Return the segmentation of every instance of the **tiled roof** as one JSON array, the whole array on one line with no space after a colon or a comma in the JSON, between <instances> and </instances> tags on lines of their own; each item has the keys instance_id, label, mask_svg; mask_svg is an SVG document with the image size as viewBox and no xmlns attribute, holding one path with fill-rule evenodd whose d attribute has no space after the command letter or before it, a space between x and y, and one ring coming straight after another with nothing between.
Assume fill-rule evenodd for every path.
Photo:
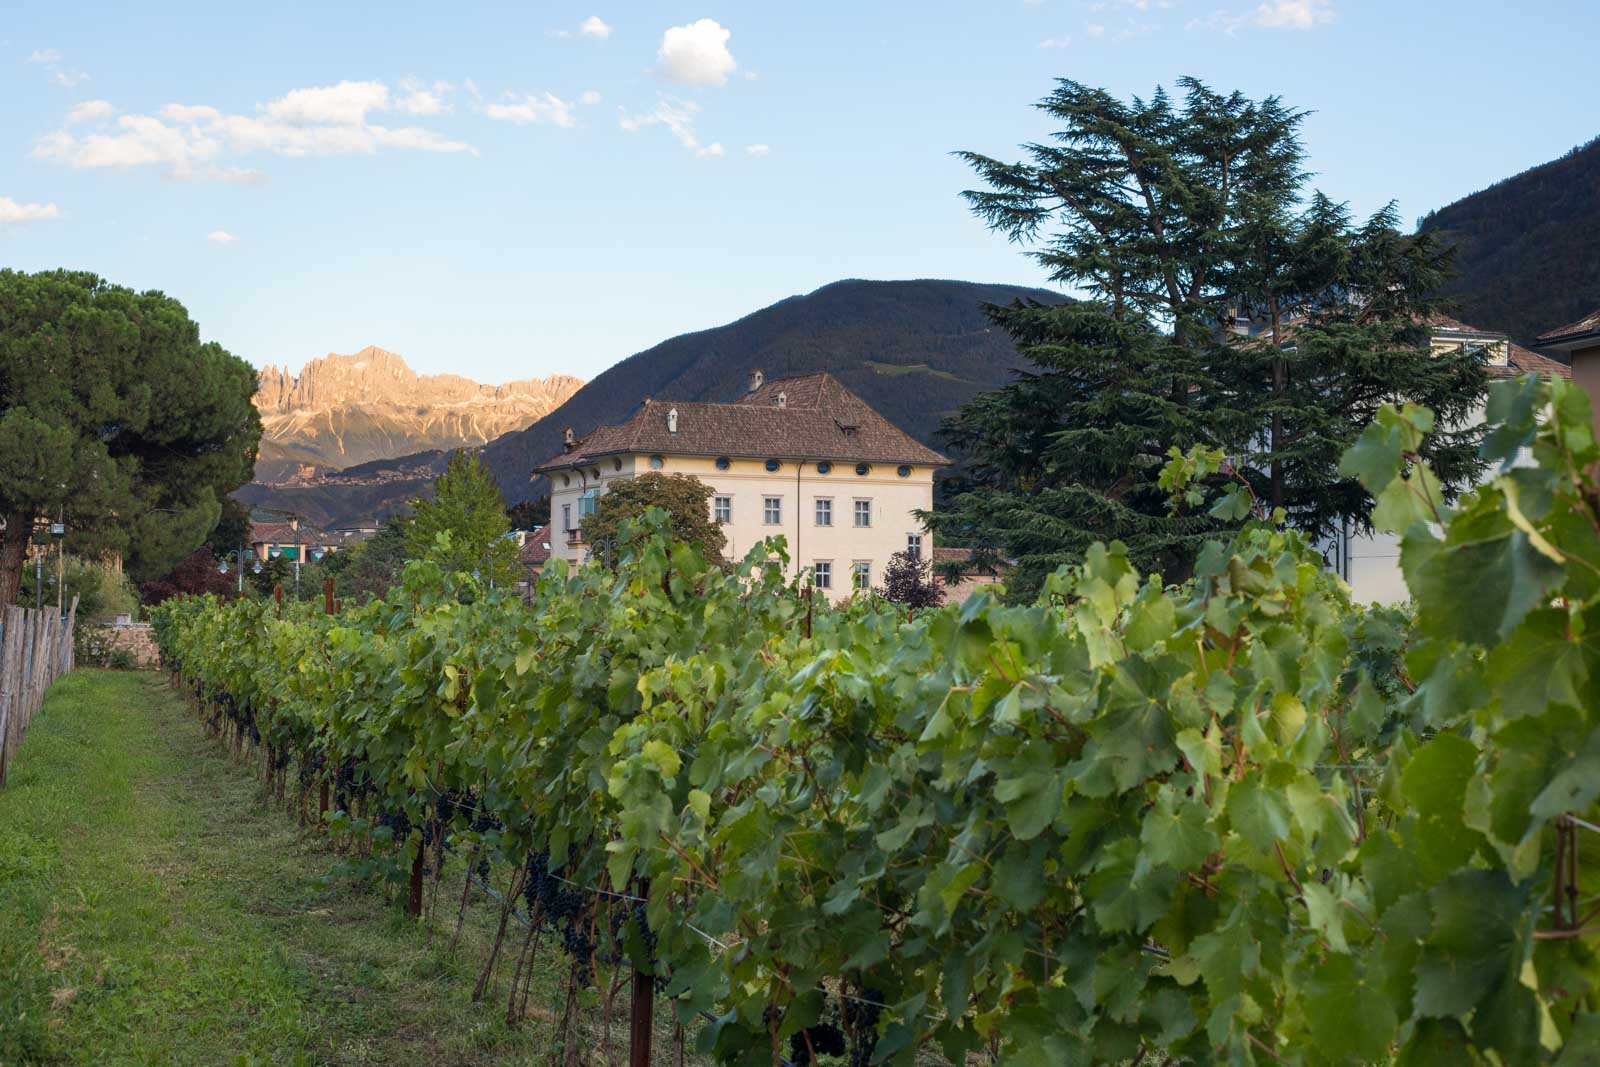
<instances>
[{"instance_id":1,"label":"tiled roof","mask_svg":"<svg viewBox=\"0 0 1600 1067\"><path fill-rule=\"evenodd\" d=\"M552 545L548 528L541 528L530 533L527 540L519 552L519 560L526 566L543 564L552 557Z\"/></svg>"},{"instance_id":2,"label":"tiled roof","mask_svg":"<svg viewBox=\"0 0 1600 1067\"><path fill-rule=\"evenodd\" d=\"M603 455L640 453L934 465L945 465L948 459L904 433L830 375L823 373L772 380L734 403L673 402L649 400L623 424L598 427L572 451L557 455L535 469L541 471L579 466ZM675 432L669 426L669 411L677 411Z\"/></svg>"},{"instance_id":3,"label":"tiled roof","mask_svg":"<svg viewBox=\"0 0 1600 1067\"><path fill-rule=\"evenodd\" d=\"M1600 332L1600 308L1578 321L1540 335L1536 340L1539 344L1549 344L1569 338Z\"/></svg>"},{"instance_id":4,"label":"tiled roof","mask_svg":"<svg viewBox=\"0 0 1600 1067\"><path fill-rule=\"evenodd\" d=\"M1480 330L1439 312L1429 318L1428 323L1437 332L1487 338L1506 341L1508 348L1508 361L1506 365L1488 364L1485 369L1489 376L1501 378L1517 377L1532 373L1570 379L1571 371L1567 365L1544 356L1511 342L1506 334L1496 331Z\"/></svg>"},{"instance_id":5,"label":"tiled roof","mask_svg":"<svg viewBox=\"0 0 1600 1067\"><path fill-rule=\"evenodd\" d=\"M936 564L963 563L970 561L973 551L969 548L935 546L932 552L932 562Z\"/></svg>"},{"instance_id":6,"label":"tiled roof","mask_svg":"<svg viewBox=\"0 0 1600 1067\"><path fill-rule=\"evenodd\" d=\"M297 530L289 522L252 523L250 538L252 544L306 544L319 543L325 538L320 531L302 522Z\"/></svg>"},{"instance_id":7,"label":"tiled roof","mask_svg":"<svg viewBox=\"0 0 1600 1067\"><path fill-rule=\"evenodd\" d=\"M1563 378L1570 378L1572 373L1570 366L1512 343L1509 347L1509 367L1490 366L1486 368L1491 376L1504 377L1514 377L1529 373L1535 373Z\"/></svg>"}]
</instances>

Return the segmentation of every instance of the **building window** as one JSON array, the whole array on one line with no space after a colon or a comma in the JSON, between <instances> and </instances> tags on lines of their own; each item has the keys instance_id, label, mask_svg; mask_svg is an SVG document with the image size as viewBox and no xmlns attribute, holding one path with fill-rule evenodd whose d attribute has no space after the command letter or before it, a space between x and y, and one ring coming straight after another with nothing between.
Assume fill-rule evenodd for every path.
<instances>
[{"instance_id":1,"label":"building window","mask_svg":"<svg viewBox=\"0 0 1600 1067\"><path fill-rule=\"evenodd\" d=\"M831 577L831 561L819 561L814 564L814 584L816 588L826 590L832 588Z\"/></svg>"},{"instance_id":2,"label":"building window","mask_svg":"<svg viewBox=\"0 0 1600 1067\"><path fill-rule=\"evenodd\" d=\"M907 535L907 554L914 559L920 559L922 554L922 535L919 533L911 533Z\"/></svg>"},{"instance_id":3,"label":"building window","mask_svg":"<svg viewBox=\"0 0 1600 1067\"><path fill-rule=\"evenodd\" d=\"M718 470L726 471L730 468L731 464L729 457L720 457L715 460L715 465Z\"/></svg>"},{"instance_id":4,"label":"building window","mask_svg":"<svg viewBox=\"0 0 1600 1067\"><path fill-rule=\"evenodd\" d=\"M859 561L852 564L852 588L857 591L865 591L871 589L871 562Z\"/></svg>"},{"instance_id":5,"label":"building window","mask_svg":"<svg viewBox=\"0 0 1600 1067\"><path fill-rule=\"evenodd\" d=\"M908 465L902 465L897 468L897 476L904 478L909 477L912 472L912 467Z\"/></svg>"},{"instance_id":6,"label":"building window","mask_svg":"<svg viewBox=\"0 0 1600 1067\"><path fill-rule=\"evenodd\" d=\"M769 472L777 472L781 467L781 462L776 459L769 459L765 464L765 469Z\"/></svg>"},{"instance_id":7,"label":"building window","mask_svg":"<svg viewBox=\"0 0 1600 1067\"><path fill-rule=\"evenodd\" d=\"M854 503L854 525L859 528L871 527L871 500L857 499Z\"/></svg>"},{"instance_id":8,"label":"building window","mask_svg":"<svg viewBox=\"0 0 1600 1067\"><path fill-rule=\"evenodd\" d=\"M858 476L866 476L870 471L870 465L864 462L856 464L855 471Z\"/></svg>"},{"instance_id":9,"label":"building window","mask_svg":"<svg viewBox=\"0 0 1600 1067\"><path fill-rule=\"evenodd\" d=\"M664 464L664 458L659 455L652 455L649 459L649 465L651 469L659 470L663 468Z\"/></svg>"},{"instance_id":10,"label":"building window","mask_svg":"<svg viewBox=\"0 0 1600 1067\"><path fill-rule=\"evenodd\" d=\"M832 526L832 498L817 498L815 502L815 522L817 526Z\"/></svg>"},{"instance_id":11,"label":"building window","mask_svg":"<svg viewBox=\"0 0 1600 1067\"><path fill-rule=\"evenodd\" d=\"M562 527L563 531L571 531L572 527L571 520L571 504L562 504Z\"/></svg>"},{"instance_id":12,"label":"building window","mask_svg":"<svg viewBox=\"0 0 1600 1067\"><path fill-rule=\"evenodd\" d=\"M714 520L720 524L731 524L731 496L714 496L713 501Z\"/></svg>"},{"instance_id":13,"label":"building window","mask_svg":"<svg viewBox=\"0 0 1600 1067\"><path fill-rule=\"evenodd\" d=\"M584 518L594 514L600 494L599 489L588 489L578 497L578 525L581 529Z\"/></svg>"},{"instance_id":14,"label":"building window","mask_svg":"<svg viewBox=\"0 0 1600 1067\"><path fill-rule=\"evenodd\" d=\"M826 461L821 461L816 464L816 469L817 473L825 475L831 472L832 466L830 462Z\"/></svg>"},{"instance_id":15,"label":"building window","mask_svg":"<svg viewBox=\"0 0 1600 1067\"><path fill-rule=\"evenodd\" d=\"M770 497L763 497L763 513L764 523L768 525L780 525L782 521L782 512L781 497Z\"/></svg>"}]
</instances>

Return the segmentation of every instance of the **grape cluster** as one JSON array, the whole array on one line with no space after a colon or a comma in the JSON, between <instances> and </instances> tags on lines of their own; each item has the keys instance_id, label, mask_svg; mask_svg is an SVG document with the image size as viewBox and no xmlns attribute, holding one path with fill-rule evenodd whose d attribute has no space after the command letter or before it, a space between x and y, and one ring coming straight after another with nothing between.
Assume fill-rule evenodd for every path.
<instances>
[{"instance_id":1,"label":"grape cluster","mask_svg":"<svg viewBox=\"0 0 1600 1067\"><path fill-rule=\"evenodd\" d=\"M840 997L838 1004L839 1023L849 1038L849 1067L869 1067L878 1041L878 1024L882 1009L878 1006L884 995L876 989L862 989L859 999Z\"/></svg>"},{"instance_id":2,"label":"grape cluster","mask_svg":"<svg viewBox=\"0 0 1600 1067\"><path fill-rule=\"evenodd\" d=\"M590 901L582 892L562 879L560 870L551 870L548 852L536 850L528 856L523 892L525 903L531 915L537 915L540 922L550 924L560 932L563 947L573 961L577 979L581 986L589 981L596 948L590 929L589 917Z\"/></svg>"},{"instance_id":3,"label":"grape cluster","mask_svg":"<svg viewBox=\"0 0 1600 1067\"><path fill-rule=\"evenodd\" d=\"M824 1021L790 1036L790 1060L797 1067L812 1067L811 1050L815 1051L819 1056L844 1056L848 1050L844 1032L836 1025Z\"/></svg>"},{"instance_id":4,"label":"grape cluster","mask_svg":"<svg viewBox=\"0 0 1600 1067\"><path fill-rule=\"evenodd\" d=\"M299 762L298 777L299 783L303 786L309 783L322 769L326 762L325 755L308 745L301 753Z\"/></svg>"},{"instance_id":5,"label":"grape cluster","mask_svg":"<svg viewBox=\"0 0 1600 1067\"><path fill-rule=\"evenodd\" d=\"M389 828L392 834L392 839L397 842L402 841L409 835L411 824L406 814L402 812L385 812L378 817L377 826Z\"/></svg>"}]
</instances>

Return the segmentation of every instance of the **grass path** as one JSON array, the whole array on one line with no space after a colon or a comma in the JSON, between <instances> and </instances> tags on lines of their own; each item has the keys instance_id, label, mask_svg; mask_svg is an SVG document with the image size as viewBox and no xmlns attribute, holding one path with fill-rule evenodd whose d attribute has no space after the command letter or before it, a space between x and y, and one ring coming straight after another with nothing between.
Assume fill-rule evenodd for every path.
<instances>
[{"instance_id":1,"label":"grass path","mask_svg":"<svg viewBox=\"0 0 1600 1067\"><path fill-rule=\"evenodd\" d=\"M372 889L325 877L337 863L324 841L297 828L291 818L260 799L258 780L207 737L185 704L156 675L82 670L54 686L19 755L11 783L0 795L0 1063L155 1064L498 1064L540 1062L550 1025L505 1026L502 1003L471 1004L472 950L490 922L484 908L460 958L451 958Z\"/></svg>"}]
</instances>

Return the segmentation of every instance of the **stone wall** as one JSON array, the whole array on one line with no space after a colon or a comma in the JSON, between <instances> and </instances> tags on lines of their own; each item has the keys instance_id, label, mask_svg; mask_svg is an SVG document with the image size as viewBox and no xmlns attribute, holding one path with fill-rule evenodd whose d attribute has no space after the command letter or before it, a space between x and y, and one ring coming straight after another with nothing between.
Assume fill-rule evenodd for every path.
<instances>
[{"instance_id":1,"label":"stone wall","mask_svg":"<svg viewBox=\"0 0 1600 1067\"><path fill-rule=\"evenodd\" d=\"M130 624L126 625L101 627L101 633L105 636L110 650L123 649L130 654L137 669L152 670L159 668L160 659L152 627L148 624Z\"/></svg>"}]
</instances>

